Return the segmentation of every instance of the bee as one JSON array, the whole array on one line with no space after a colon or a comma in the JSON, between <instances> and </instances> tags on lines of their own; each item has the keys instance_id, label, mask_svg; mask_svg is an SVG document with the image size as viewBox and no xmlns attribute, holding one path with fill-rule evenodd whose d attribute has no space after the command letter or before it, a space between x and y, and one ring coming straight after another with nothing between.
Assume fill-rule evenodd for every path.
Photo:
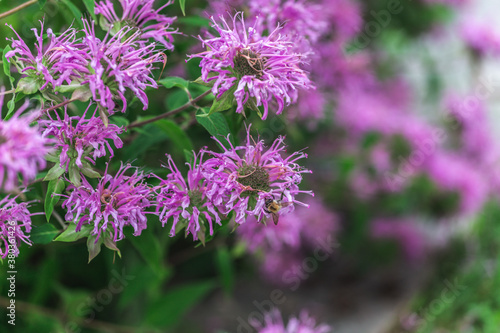
<instances>
[{"instance_id":1,"label":"bee","mask_svg":"<svg viewBox=\"0 0 500 333\"><path fill-rule=\"evenodd\" d=\"M265 199L265 204L264 211L267 213L272 215L273 221L275 225L277 225L279 221L279 212L282 208L287 207L293 203L294 202L282 202L282 199L278 200L272 199L273 198L269 198Z\"/></svg>"}]
</instances>

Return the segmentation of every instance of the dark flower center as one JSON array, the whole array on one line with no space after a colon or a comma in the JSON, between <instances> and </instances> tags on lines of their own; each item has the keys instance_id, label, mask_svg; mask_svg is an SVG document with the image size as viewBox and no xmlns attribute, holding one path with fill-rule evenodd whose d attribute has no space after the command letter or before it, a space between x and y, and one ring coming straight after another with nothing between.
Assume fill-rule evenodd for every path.
<instances>
[{"instance_id":1,"label":"dark flower center","mask_svg":"<svg viewBox=\"0 0 500 333\"><path fill-rule=\"evenodd\" d=\"M248 49L239 50L234 58L234 69L240 76L251 75L255 76L259 78L262 76L262 72L264 68L265 59L261 58L259 55Z\"/></svg>"},{"instance_id":2,"label":"dark flower center","mask_svg":"<svg viewBox=\"0 0 500 333\"><path fill-rule=\"evenodd\" d=\"M259 191L268 192L270 189L270 185L269 174L266 169L260 166L245 165L238 169L238 182L243 185L250 188L250 189L244 191L241 196L245 197L251 195L253 191Z\"/></svg>"},{"instance_id":3,"label":"dark flower center","mask_svg":"<svg viewBox=\"0 0 500 333\"><path fill-rule=\"evenodd\" d=\"M203 193L199 190L195 190L193 191L189 191L188 193L190 200L191 205L197 207L201 207L201 206L203 203Z\"/></svg>"}]
</instances>

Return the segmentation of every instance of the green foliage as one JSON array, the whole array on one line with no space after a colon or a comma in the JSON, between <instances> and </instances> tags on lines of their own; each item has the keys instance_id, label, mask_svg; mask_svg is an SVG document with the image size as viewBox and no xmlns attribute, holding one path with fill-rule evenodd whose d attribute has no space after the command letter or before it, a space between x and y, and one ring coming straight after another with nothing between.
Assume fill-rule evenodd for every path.
<instances>
[{"instance_id":1,"label":"green foliage","mask_svg":"<svg viewBox=\"0 0 500 333\"><path fill-rule=\"evenodd\" d=\"M34 227L31 233L31 240L36 244L47 244L51 242L60 231L51 224L47 223L40 226L34 226Z\"/></svg>"},{"instance_id":2,"label":"green foliage","mask_svg":"<svg viewBox=\"0 0 500 333\"><path fill-rule=\"evenodd\" d=\"M49 221L55 206L59 201L60 195L63 191L65 187L65 182L61 179L54 179L49 181L45 201L45 214L48 223Z\"/></svg>"}]
</instances>

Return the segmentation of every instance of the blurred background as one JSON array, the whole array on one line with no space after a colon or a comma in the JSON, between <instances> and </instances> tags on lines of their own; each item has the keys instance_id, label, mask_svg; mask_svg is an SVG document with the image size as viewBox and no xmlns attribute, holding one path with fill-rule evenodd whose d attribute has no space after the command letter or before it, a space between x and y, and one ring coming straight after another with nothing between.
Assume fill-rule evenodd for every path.
<instances>
[{"instance_id":1,"label":"blurred background","mask_svg":"<svg viewBox=\"0 0 500 333\"><path fill-rule=\"evenodd\" d=\"M307 147L308 160L302 163L314 173L304 178L303 189L312 189L316 196L304 199L312 208L296 208L295 212L280 219L279 224L265 226L249 221L234 231L222 229L204 247L178 235L172 239L155 219L139 238L128 237L120 243L121 259L106 249L88 265L86 243L47 243L35 233L33 247L23 246L17 261L17 323L15 328L0 320L1 332L254 332L247 321L277 306L287 318L305 309L318 320L330 324L336 333L463 332L499 332L500 323L500 210L497 193L500 186L500 29L497 0L313 0L272 2L283 21L293 26L293 10L304 10L318 17L309 23L310 45L315 53L307 67L318 89L302 93L297 104L263 121L254 115L246 120L268 145L279 135L286 135L290 152ZM208 16L243 9L246 16L258 15L256 7L244 1L210 1L186 0L186 17L182 14L177 1L163 12L178 17L176 25L184 33L176 36L174 52L170 52L163 76L179 76L192 81L201 75L196 59L185 63L186 55L201 50L195 36L209 28ZM5 48L14 32L4 24L11 24L29 44L35 42L32 31L41 19L56 32L79 22L76 18L89 15L82 1L47 0L43 9L36 4L0 21L0 48ZM153 124L123 135L124 148L115 152L114 163L130 160L156 173L167 152L182 165L185 153L171 133ZM162 113L188 102L182 89L162 89L148 91L151 106L146 112L134 100L126 114L109 119L121 126L143 116ZM208 134L188 111L174 118L197 149L207 145L216 150ZM7 304L5 270L2 266L0 301L2 317ZM227 112L223 114L235 135L242 120ZM44 184L39 182L28 195L43 202ZM20 4L19 0L1 0L0 13ZM33 223L39 227L46 223L44 216L36 216ZM10 86L6 75L0 75L0 86ZM37 204L32 211L43 211L43 204ZM59 206L55 213L65 216Z\"/></svg>"}]
</instances>

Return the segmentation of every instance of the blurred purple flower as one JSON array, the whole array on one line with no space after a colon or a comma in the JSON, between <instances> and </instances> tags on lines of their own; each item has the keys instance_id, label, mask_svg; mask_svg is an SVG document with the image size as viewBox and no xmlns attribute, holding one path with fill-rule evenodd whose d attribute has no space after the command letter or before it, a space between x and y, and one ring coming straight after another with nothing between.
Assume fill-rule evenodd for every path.
<instances>
[{"instance_id":1,"label":"blurred purple flower","mask_svg":"<svg viewBox=\"0 0 500 333\"><path fill-rule=\"evenodd\" d=\"M0 258L5 259L9 253L17 257L19 254L19 247L22 241L23 242L31 246L31 242L29 236L32 226L31 217L33 214L28 211L29 203L27 202L19 203L15 202L17 197L10 197L8 196L0 200ZM9 251L9 243L10 247L11 251Z\"/></svg>"},{"instance_id":2,"label":"blurred purple flower","mask_svg":"<svg viewBox=\"0 0 500 333\"><path fill-rule=\"evenodd\" d=\"M54 112L55 118L49 116L49 120L40 120L39 123L43 128L43 137L53 137L57 140L55 146L58 151L61 167L68 171L70 163L72 159L79 168L83 167L82 158L94 164L98 157L102 157L107 155L106 146L110 153L110 159L114 156L113 149L107 140L113 140L114 144L117 148L122 148L123 142L117 135L122 133L123 129L114 124L110 124L106 127L100 117L95 117L95 111L91 118L84 118L92 104L90 104L82 116L74 116L70 117L65 108L65 114L62 120L58 113Z\"/></svg>"},{"instance_id":3,"label":"blurred purple flower","mask_svg":"<svg viewBox=\"0 0 500 333\"><path fill-rule=\"evenodd\" d=\"M462 27L461 34L463 39L467 46L479 56L488 56L486 55L500 56L500 32L493 29L493 25L485 22L470 21L469 19Z\"/></svg>"},{"instance_id":4,"label":"blurred purple flower","mask_svg":"<svg viewBox=\"0 0 500 333\"><path fill-rule=\"evenodd\" d=\"M76 36L77 32L74 28L70 28L57 37L50 28L44 32L44 23L40 21L41 26L39 34L37 29L33 29L37 42L35 45L36 51L34 55L29 48L12 26L8 25L17 36L17 40L12 37L12 51L7 52L6 57L10 63L12 59L22 75L32 78L37 85L39 90L43 90L50 84L54 89L65 83L70 84L73 79L81 77L80 72L86 71L85 52L77 42ZM44 43L44 39L49 39L49 43Z\"/></svg>"},{"instance_id":5,"label":"blurred purple flower","mask_svg":"<svg viewBox=\"0 0 500 333\"><path fill-rule=\"evenodd\" d=\"M50 151L49 144L51 140L42 137L37 126L30 127L30 124L39 116L39 112L33 112L22 117L19 116L27 109L28 104L24 104L9 120L0 120L0 189L8 192L17 189L19 180L18 175L22 176L22 181L24 185L35 179L38 172L46 167L45 155ZM0 110L2 109L3 101L3 87L0 91Z\"/></svg>"},{"instance_id":6,"label":"blurred purple flower","mask_svg":"<svg viewBox=\"0 0 500 333\"><path fill-rule=\"evenodd\" d=\"M276 308L270 312L265 314L264 323L261 323L255 320L249 323L260 333L327 333L331 331L331 327L325 324L317 324L315 319L309 316L307 312L302 311L298 318L292 317L286 326L284 323L281 314Z\"/></svg>"},{"instance_id":7,"label":"blurred purple flower","mask_svg":"<svg viewBox=\"0 0 500 333\"><path fill-rule=\"evenodd\" d=\"M191 234L194 240L200 239L204 242L206 227L205 223L208 223L209 230L209 234L213 236L213 221L221 226L221 219L215 207L207 197L206 193L207 185L207 180L205 176L202 172L203 162L203 152L197 156L195 155L192 165L189 165L189 170L187 174L187 183L176 166L170 155L167 155L168 161L166 167L170 172L166 179L161 179L161 183L154 189L157 195L157 206L156 211L163 225L165 225L172 216L173 218L173 223L170 233L172 238L182 226L186 228L186 235Z\"/></svg>"},{"instance_id":8,"label":"blurred purple flower","mask_svg":"<svg viewBox=\"0 0 500 333\"><path fill-rule=\"evenodd\" d=\"M294 199L300 193L307 193L312 195L312 191L301 191L298 186L302 180L302 174L311 172L295 162L308 156L302 152L296 152L284 158L285 152L284 137L279 137L267 150L262 140L256 142L250 135L250 127L248 127L246 143L242 146L233 146L227 137L227 142L230 148L226 148L218 139L214 138L224 151L223 153L207 152L213 156L204 163L204 172L208 180L207 196L225 215L234 209L236 223L240 224L244 222L247 214L255 216L260 221L271 216L266 210L266 200L273 200L280 201L283 197L283 208L278 211L279 216L294 210L294 204L306 205Z\"/></svg>"},{"instance_id":9,"label":"blurred purple flower","mask_svg":"<svg viewBox=\"0 0 500 333\"><path fill-rule=\"evenodd\" d=\"M114 29L117 31L126 26L130 27L132 32L139 31L138 37L143 40L141 43L146 43L151 38L162 45L169 50L173 50L173 34L177 33L177 30L173 30L171 27L177 17L169 17L159 13L175 1L169 1L158 9L154 9L154 4L155 0L120 0L121 10L121 18L117 15L112 1L107 0L96 2L95 7L95 14L102 14L106 21L104 28L109 29Z\"/></svg>"},{"instance_id":10,"label":"blurred purple flower","mask_svg":"<svg viewBox=\"0 0 500 333\"><path fill-rule=\"evenodd\" d=\"M96 37L94 23L84 20L84 43L88 48L88 68L82 84L88 83L94 100L110 114L114 113L116 106L114 100L120 99L123 105L122 112L126 111L127 101L124 95L128 87L143 104L146 111L148 104L148 99L145 91L148 86L157 89L158 85L152 75L155 63L162 62L164 55L154 52L155 44L141 45L136 41L139 31L129 35L133 29L125 26L113 36L107 35L102 41Z\"/></svg>"},{"instance_id":11,"label":"blurred purple flower","mask_svg":"<svg viewBox=\"0 0 500 333\"><path fill-rule=\"evenodd\" d=\"M123 228L129 225L134 228L134 236L138 236L147 226L146 209L152 206L150 199L151 190L144 181L146 176L130 165L122 165L115 176L109 175L107 167L104 175L95 189L83 176L81 187L69 185L68 189L70 193L61 206L67 209L66 220L77 224L76 231L80 231L83 225L89 224L94 226L92 234L99 238L103 233L110 232L114 241L123 239ZM134 173L130 176L124 175L128 169L135 169Z\"/></svg>"},{"instance_id":12,"label":"blurred purple flower","mask_svg":"<svg viewBox=\"0 0 500 333\"><path fill-rule=\"evenodd\" d=\"M392 239L398 242L403 249L406 257L411 260L418 260L422 258L426 249L426 244L425 235L415 222L411 220L385 219L377 219L371 223L371 233L373 238L380 239Z\"/></svg>"},{"instance_id":13,"label":"blurred purple flower","mask_svg":"<svg viewBox=\"0 0 500 333\"><path fill-rule=\"evenodd\" d=\"M236 13L232 19L232 25L228 24L222 15L220 25L212 18L212 27L218 32L219 38L208 34L206 38L199 37L203 44L209 50L196 54L190 55L189 58L201 58L202 78L205 82L215 81L211 90L218 99L225 93L234 94L237 104L237 112L242 113L247 102L264 107L263 119L267 119L269 104L274 97L278 104L277 114L281 113L286 105L293 103L297 100L299 88L308 89L314 88L305 71L300 67L306 55L293 52L294 43L279 34L280 27L276 28L267 36L262 36L256 22L253 27L246 28L242 13Z\"/></svg>"}]
</instances>

